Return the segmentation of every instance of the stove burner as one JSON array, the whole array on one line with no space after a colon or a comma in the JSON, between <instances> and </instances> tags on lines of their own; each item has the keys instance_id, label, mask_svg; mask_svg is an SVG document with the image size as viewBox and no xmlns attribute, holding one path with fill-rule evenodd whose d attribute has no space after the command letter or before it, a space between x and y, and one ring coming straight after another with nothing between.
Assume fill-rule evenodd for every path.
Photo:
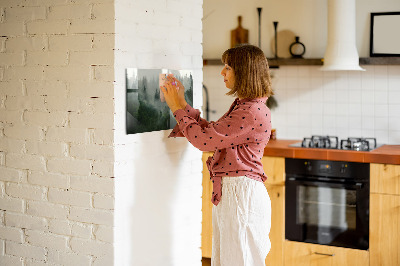
<instances>
[{"instance_id":1,"label":"stove burner","mask_svg":"<svg viewBox=\"0 0 400 266\"><path fill-rule=\"evenodd\" d=\"M341 140L341 149L349 150L364 151L368 151L372 149L375 149L377 146L376 138L347 138L349 139L345 139Z\"/></svg>"},{"instance_id":2,"label":"stove burner","mask_svg":"<svg viewBox=\"0 0 400 266\"><path fill-rule=\"evenodd\" d=\"M350 137L346 139L342 139L340 142L340 147L339 145L338 136L322 136L314 135L310 138L304 138L302 142L296 143L289 146L295 147L314 148L337 149L347 150L362 151L370 151L378 147L377 145L376 138L372 138Z\"/></svg>"},{"instance_id":3,"label":"stove burner","mask_svg":"<svg viewBox=\"0 0 400 266\"><path fill-rule=\"evenodd\" d=\"M334 136L320 136L314 135L310 138L304 138L302 142L301 147L316 148L327 148L338 149L338 137Z\"/></svg>"}]
</instances>

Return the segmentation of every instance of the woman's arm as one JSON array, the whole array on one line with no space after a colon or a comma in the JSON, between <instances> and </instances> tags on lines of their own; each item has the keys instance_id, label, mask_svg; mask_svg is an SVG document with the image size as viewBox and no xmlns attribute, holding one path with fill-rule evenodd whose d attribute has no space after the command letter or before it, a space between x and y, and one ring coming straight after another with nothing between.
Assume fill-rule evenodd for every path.
<instances>
[{"instance_id":1,"label":"woman's arm","mask_svg":"<svg viewBox=\"0 0 400 266\"><path fill-rule=\"evenodd\" d=\"M174 115L178 122L180 130L185 137L191 142L191 144L202 151L208 151L227 148L251 142L257 142L256 136L259 131L257 127L266 127L262 123L258 124L250 110L238 109L233 111L227 116L222 118L217 122L211 123L205 127L201 127L197 121L189 116L182 110L175 110Z\"/></svg>"}]
</instances>

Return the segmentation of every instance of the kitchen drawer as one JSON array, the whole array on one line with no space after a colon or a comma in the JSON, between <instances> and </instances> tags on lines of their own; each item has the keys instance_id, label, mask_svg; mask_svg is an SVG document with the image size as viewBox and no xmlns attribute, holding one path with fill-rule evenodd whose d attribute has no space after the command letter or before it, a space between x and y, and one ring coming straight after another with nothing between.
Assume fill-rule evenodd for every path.
<instances>
[{"instance_id":1,"label":"kitchen drawer","mask_svg":"<svg viewBox=\"0 0 400 266\"><path fill-rule=\"evenodd\" d=\"M364 266L369 265L369 253L368 251L345 248L321 245L290 241L286 240L285 243L285 249L284 253L285 261L284 265L287 266L335 266L345 266L349 265L354 266Z\"/></svg>"}]
</instances>

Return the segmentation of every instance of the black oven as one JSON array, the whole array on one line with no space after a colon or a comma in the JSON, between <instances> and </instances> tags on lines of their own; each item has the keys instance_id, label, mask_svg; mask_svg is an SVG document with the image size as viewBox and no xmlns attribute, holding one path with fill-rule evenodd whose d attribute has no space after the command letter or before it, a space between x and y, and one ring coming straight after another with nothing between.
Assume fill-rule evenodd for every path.
<instances>
[{"instance_id":1,"label":"black oven","mask_svg":"<svg viewBox=\"0 0 400 266\"><path fill-rule=\"evenodd\" d=\"M369 245L369 164L365 163L298 159L287 158L285 162L286 176L285 221L285 236L288 240L343 247L367 250Z\"/></svg>"}]
</instances>

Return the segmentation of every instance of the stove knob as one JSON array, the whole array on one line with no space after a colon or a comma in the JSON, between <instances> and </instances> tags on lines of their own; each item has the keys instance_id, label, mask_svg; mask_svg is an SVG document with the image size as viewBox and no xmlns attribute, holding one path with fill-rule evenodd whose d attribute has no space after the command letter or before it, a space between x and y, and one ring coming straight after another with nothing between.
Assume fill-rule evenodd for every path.
<instances>
[{"instance_id":1,"label":"stove knob","mask_svg":"<svg viewBox=\"0 0 400 266\"><path fill-rule=\"evenodd\" d=\"M312 169L311 163L309 162L307 162L306 165L306 170L310 172Z\"/></svg>"},{"instance_id":2,"label":"stove knob","mask_svg":"<svg viewBox=\"0 0 400 266\"><path fill-rule=\"evenodd\" d=\"M340 171L341 174L344 174L345 173L347 168L347 164L342 164Z\"/></svg>"}]
</instances>

